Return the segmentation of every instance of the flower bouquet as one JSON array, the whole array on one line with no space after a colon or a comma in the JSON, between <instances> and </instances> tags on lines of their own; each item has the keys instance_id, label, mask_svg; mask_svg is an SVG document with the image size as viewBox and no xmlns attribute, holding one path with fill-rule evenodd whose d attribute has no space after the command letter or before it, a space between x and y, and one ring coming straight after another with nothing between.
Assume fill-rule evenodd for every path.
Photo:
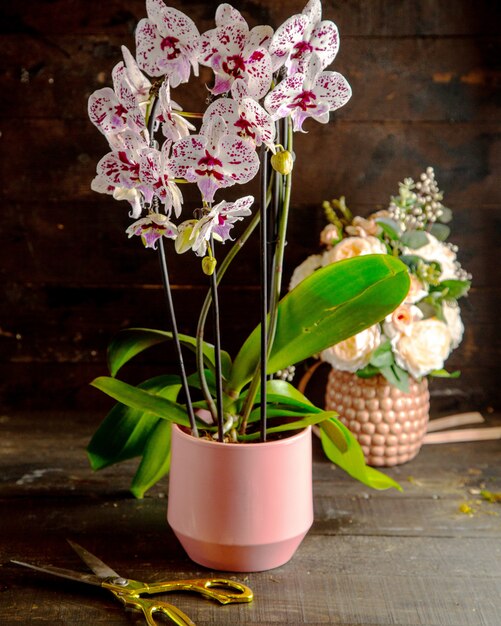
<instances>
[{"instance_id":1,"label":"flower bouquet","mask_svg":"<svg viewBox=\"0 0 501 626\"><path fill-rule=\"evenodd\" d=\"M126 233L158 251L169 316L169 330L131 329L120 332L109 347L110 376L97 378L92 384L118 401L92 438L87 452L95 470L131 457L143 457L130 488L138 498L171 468L169 495L169 521L175 518L174 501L201 485L197 498L219 494L226 498L220 506L212 499L202 514L206 530L208 509L231 509L229 495L245 491L246 481L265 463L256 460L240 473L224 463L219 474L209 480L209 471L196 465L205 448L229 451L272 450L268 479L260 478L262 491L273 475L285 477L272 462L279 458L278 445L315 424L322 424L327 455L351 475L376 488L397 486L391 479L366 466L356 440L332 412L316 407L287 381L272 378L275 372L324 350L386 317L402 300L409 288L407 267L393 256L373 255L328 265L280 300L283 261L291 193L294 132L302 132L308 118L326 124L330 113L347 102L352 92L344 76L324 69L334 60L339 46L338 30L333 22L322 20L320 0L310 0L302 13L291 17L274 32L270 26L250 27L238 10L225 3L216 10L215 27L201 34L188 16L158 0L146 0L147 17L139 22L136 32L136 56L122 46L123 60L112 70L113 86L94 91L89 100L89 118L107 138L111 150L99 161L92 189L129 202L132 221ZM218 288L225 272L258 225L260 234L261 321L238 350L221 349ZM200 312L195 337L178 333L169 273L171 255L193 253L201 259L201 270L207 277L208 293ZM121 367L136 355L161 342L171 342L179 360L179 373L152 378L134 386L115 378ZM171 98L172 90L198 76L200 65L210 68L215 79L198 111L186 111ZM250 182L260 170L260 199L246 195L234 201L224 200L225 189ZM196 441L200 450L184 470L176 469L183 444ZM201 200L189 210L183 207L183 185L197 186ZM195 354L195 372L187 374L184 357L187 350ZM233 225L247 218L249 222L234 242ZM214 330L211 344L204 337L209 314ZM189 482L178 490L172 480L181 474ZM220 248L229 241L231 246L221 262ZM178 532L187 540L188 529L188 521ZM195 519L193 499L188 505L191 520Z\"/></svg>"},{"instance_id":2,"label":"flower bouquet","mask_svg":"<svg viewBox=\"0 0 501 626\"><path fill-rule=\"evenodd\" d=\"M433 168L429 167L416 182L410 177L400 183L398 195L391 198L388 208L374 213L367 218L353 217L343 198L323 203L329 223L322 232L320 239L325 248L322 254L311 256L295 269L290 284L291 289L321 267L327 267L340 261L372 254L390 255L401 260L409 268L410 288L403 302L382 321L320 352L319 358L332 366L327 395L327 407L338 409L344 422L356 432L369 462L380 465L408 459L409 444L416 453L419 435L424 435L428 416L427 376L456 377L460 372L446 372L445 361L461 341L464 331L458 300L467 294L471 278L457 260L457 246L447 242L452 211L442 204L443 192L438 189ZM402 426L395 426L395 408L389 400L373 403L377 385L381 394L393 395L399 403L408 402L414 414L412 419L405 415L406 431L401 433ZM366 388L376 415L377 425L367 424L371 412L360 399L355 402L349 395L363 396ZM397 454L394 449L400 436L404 438L406 454ZM385 435L391 438L392 450L383 458ZM385 408L389 410L391 425L385 424ZM352 375L365 380L379 376L379 383L375 378L367 385ZM350 387L350 391L343 395L341 387ZM388 389L381 378L385 379L393 388Z\"/></svg>"}]
</instances>

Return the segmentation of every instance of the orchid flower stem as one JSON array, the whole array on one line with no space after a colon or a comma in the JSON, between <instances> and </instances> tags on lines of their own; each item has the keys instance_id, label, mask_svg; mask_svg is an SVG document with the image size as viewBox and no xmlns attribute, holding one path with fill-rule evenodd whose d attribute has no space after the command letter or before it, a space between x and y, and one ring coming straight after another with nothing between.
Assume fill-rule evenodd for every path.
<instances>
[{"instance_id":1,"label":"orchid flower stem","mask_svg":"<svg viewBox=\"0 0 501 626\"><path fill-rule=\"evenodd\" d=\"M196 336L196 361L201 389L210 411L215 421L217 417L217 410L207 383L204 370L203 351L203 342L206 319L212 303L212 292L209 291L202 305L198 322ZM222 262L217 274L216 283L218 286L234 258L243 247L259 223L260 219L260 213L256 212L243 233L235 242ZM269 205L271 200L271 189L273 181L272 176L267 192L266 204Z\"/></svg>"},{"instance_id":2,"label":"orchid flower stem","mask_svg":"<svg viewBox=\"0 0 501 626\"><path fill-rule=\"evenodd\" d=\"M283 260L286 241L286 235L290 202L292 175L290 172L285 178L285 186L282 200L282 204L278 217L278 226L276 248L273 260L271 289L270 296L268 324L267 347L266 362L271 352L276 330L278 314L278 304L282 285L283 265ZM241 433L245 432L246 425L256 397L261 381L260 364L256 369L250 384L242 413L242 423L240 429ZM289 119L288 121L287 133L287 139L288 149L292 151L292 127ZM281 177L277 177L277 183L281 183Z\"/></svg>"},{"instance_id":3,"label":"orchid flower stem","mask_svg":"<svg viewBox=\"0 0 501 626\"><path fill-rule=\"evenodd\" d=\"M180 370L182 386L186 399L186 406L193 436L198 437L198 432L192 403L184 363L177 325L170 285L165 248L161 237L158 243L161 269L164 289L171 320L172 334L178 358Z\"/></svg>"},{"instance_id":4,"label":"orchid flower stem","mask_svg":"<svg viewBox=\"0 0 501 626\"><path fill-rule=\"evenodd\" d=\"M260 223L261 278L261 333L260 340L261 344L260 361L261 394L260 413L260 438L262 442L266 441L267 418L266 385L267 368L266 368L268 349L268 330L267 325L268 309L268 221L266 200L267 196L267 169L268 163L266 147L263 145L261 149L261 186L260 209L261 218Z\"/></svg>"},{"instance_id":5,"label":"orchid flower stem","mask_svg":"<svg viewBox=\"0 0 501 626\"><path fill-rule=\"evenodd\" d=\"M215 268L210 278L211 278L211 293L213 305L214 349L215 371L216 393L217 422L218 432L218 440L224 443L223 425L224 427L223 406L222 373L221 362L220 320L219 307L217 276ZM211 237L211 247L213 250L213 242Z\"/></svg>"},{"instance_id":6,"label":"orchid flower stem","mask_svg":"<svg viewBox=\"0 0 501 626\"><path fill-rule=\"evenodd\" d=\"M182 386L186 401L186 406L193 436L198 437L198 431L195 418L184 362L177 324L169 277L167 261L163 239L161 237L158 242L159 258L163 285L171 321L172 335L178 357ZM154 128L158 99L152 98L149 103L146 116L151 143L154 143ZM155 196L152 203L152 208L158 212L159 199Z\"/></svg>"}]
</instances>

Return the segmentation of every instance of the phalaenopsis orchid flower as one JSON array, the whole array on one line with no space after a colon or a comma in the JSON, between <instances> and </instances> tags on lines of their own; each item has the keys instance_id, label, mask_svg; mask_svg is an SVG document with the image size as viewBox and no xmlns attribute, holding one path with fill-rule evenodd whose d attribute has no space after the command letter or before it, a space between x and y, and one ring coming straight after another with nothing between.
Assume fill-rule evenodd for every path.
<instances>
[{"instance_id":1,"label":"phalaenopsis orchid flower","mask_svg":"<svg viewBox=\"0 0 501 626\"><path fill-rule=\"evenodd\" d=\"M141 20L138 25L136 33L137 56L139 67L153 77L167 76L172 87L176 87L180 84L188 81L192 66L195 75L198 76L198 71L200 36L198 29L190 18L176 9L170 7L166 7L162 0L146 0L146 6L148 17Z\"/></svg>"},{"instance_id":2,"label":"phalaenopsis orchid flower","mask_svg":"<svg viewBox=\"0 0 501 626\"><path fill-rule=\"evenodd\" d=\"M268 92L272 78L271 59L267 50L273 31L270 26L257 26L250 30L245 20L239 12L228 4L223 4L218 7L216 14L216 28L206 32L202 36L200 63L213 69L215 76L215 83L211 91L215 96L229 91L235 80L242 79L248 86L249 95L257 99L261 98Z\"/></svg>"},{"instance_id":3,"label":"phalaenopsis orchid flower","mask_svg":"<svg viewBox=\"0 0 501 626\"><path fill-rule=\"evenodd\" d=\"M129 237L135 236L140 236L146 248L156 249L158 240L162 237L171 239L175 239L177 234L177 228L169 219L166 215L158 213L154 211L150 211L147 217L142 218L136 221L127 228L126 232Z\"/></svg>"},{"instance_id":4,"label":"phalaenopsis orchid flower","mask_svg":"<svg viewBox=\"0 0 501 626\"><path fill-rule=\"evenodd\" d=\"M266 96L264 104L274 120L290 116L293 121L294 131L302 131L302 125L309 116L324 124L329 121L329 112L337 109L344 105L351 97L351 89L345 78L338 72L322 71L321 59L314 53L307 62L304 74L298 72L279 83L277 87Z\"/></svg>"},{"instance_id":5,"label":"phalaenopsis orchid flower","mask_svg":"<svg viewBox=\"0 0 501 626\"><path fill-rule=\"evenodd\" d=\"M337 27L332 21L321 21L321 5L320 0L310 0L302 13L291 17L281 26L276 31L270 43L269 52L271 56L273 72L285 65L289 77L297 72L304 73L307 62L311 55L315 54L319 57L322 69L326 67L334 60L339 48L339 37Z\"/></svg>"},{"instance_id":6,"label":"phalaenopsis orchid flower","mask_svg":"<svg viewBox=\"0 0 501 626\"><path fill-rule=\"evenodd\" d=\"M184 178L190 182L196 182L202 194L204 202L213 202L215 192L219 189L237 184L243 184L251 180L259 170L259 161L254 148L250 144L235 133L229 133L227 125L222 117L215 117L205 125L204 134L193 135L177 142L173 145L171 157L171 165L173 173L178 177Z\"/></svg>"}]
</instances>

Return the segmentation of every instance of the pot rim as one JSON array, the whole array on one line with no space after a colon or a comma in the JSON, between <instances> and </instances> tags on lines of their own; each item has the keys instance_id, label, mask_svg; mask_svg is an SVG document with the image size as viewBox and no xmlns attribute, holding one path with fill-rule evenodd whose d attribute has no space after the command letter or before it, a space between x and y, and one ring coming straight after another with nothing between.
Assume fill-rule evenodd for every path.
<instances>
[{"instance_id":1,"label":"pot rim","mask_svg":"<svg viewBox=\"0 0 501 626\"><path fill-rule=\"evenodd\" d=\"M221 445L218 441L194 437L190 433L186 433L179 425L173 422L172 425L173 430L176 430L177 436L190 441L195 445L210 446L221 446L221 449L232 450L240 449L241 450L259 449L277 447L281 447L294 444L298 440L308 436L311 431L311 426L306 427L295 434L281 439L262 442L240 442L238 443L228 442Z\"/></svg>"}]
</instances>

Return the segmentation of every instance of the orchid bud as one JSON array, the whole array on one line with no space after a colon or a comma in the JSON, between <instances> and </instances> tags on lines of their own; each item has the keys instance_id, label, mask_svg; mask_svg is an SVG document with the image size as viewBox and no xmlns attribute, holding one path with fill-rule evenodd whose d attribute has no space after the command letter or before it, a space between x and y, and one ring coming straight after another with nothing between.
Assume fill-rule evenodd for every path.
<instances>
[{"instance_id":1,"label":"orchid bud","mask_svg":"<svg viewBox=\"0 0 501 626\"><path fill-rule=\"evenodd\" d=\"M205 274L209 276L213 274L215 270L217 262L217 260L212 256L205 256L202 260L202 269L204 273Z\"/></svg>"},{"instance_id":2,"label":"orchid bud","mask_svg":"<svg viewBox=\"0 0 501 626\"><path fill-rule=\"evenodd\" d=\"M194 227L198 220L188 220L178 225L178 233L177 237L175 241L175 249L178 254L183 254L192 247L193 242L191 238Z\"/></svg>"},{"instance_id":3,"label":"orchid bud","mask_svg":"<svg viewBox=\"0 0 501 626\"><path fill-rule=\"evenodd\" d=\"M287 150L278 150L271 158L271 164L274 170L281 174L286 175L290 174L293 168L293 157L291 153Z\"/></svg>"}]
</instances>

